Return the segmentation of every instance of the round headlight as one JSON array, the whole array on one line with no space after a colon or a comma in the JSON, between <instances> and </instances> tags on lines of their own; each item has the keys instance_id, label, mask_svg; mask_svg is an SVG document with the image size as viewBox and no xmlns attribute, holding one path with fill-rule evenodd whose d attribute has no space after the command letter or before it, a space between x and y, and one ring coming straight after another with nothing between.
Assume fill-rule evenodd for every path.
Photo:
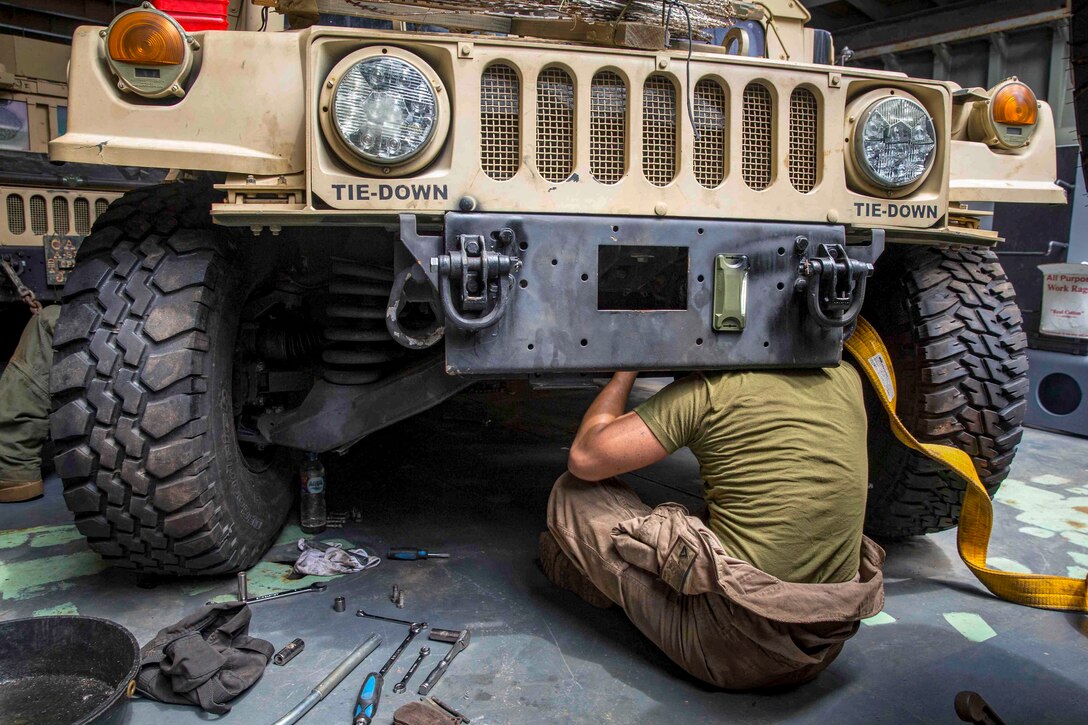
<instances>
[{"instance_id":1,"label":"round headlight","mask_svg":"<svg viewBox=\"0 0 1088 725\"><path fill-rule=\"evenodd\" d=\"M439 115L438 99L430 81L416 66L399 58L379 55L354 64L343 74L333 91L331 114L334 128L345 144L363 159L378 165L397 165L410 160L422 151L434 135Z\"/></svg>"},{"instance_id":2,"label":"round headlight","mask_svg":"<svg viewBox=\"0 0 1088 725\"><path fill-rule=\"evenodd\" d=\"M892 190L901 189L920 181L928 172L933 162L936 148L936 133L932 119L920 103L904 96L887 96L870 104L859 117L854 139L854 149L857 165L870 182L882 188Z\"/></svg>"}]
</instances>

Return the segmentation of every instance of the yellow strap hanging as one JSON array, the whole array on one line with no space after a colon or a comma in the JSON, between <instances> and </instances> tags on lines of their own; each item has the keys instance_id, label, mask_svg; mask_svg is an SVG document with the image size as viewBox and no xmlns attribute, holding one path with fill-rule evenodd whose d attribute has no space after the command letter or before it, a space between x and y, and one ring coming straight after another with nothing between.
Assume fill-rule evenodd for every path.
<instances>
[{"instance_id":1,"label":"yellow strap hanging","mask_svg":"<svg viewBox=\"0 0 1088 725\"><path fill-rule=\"evenodd\" d=\"M894 434L902 443L951 469L967 482L966 492L960 516L957 543L960 556L977 578L996 596L1015 603L1049 609L1088 612L1088 577L1084 580L1061 576L1007 572L989 568L986 563L988 544L992 528L993 514L992 504L978 476L970 456L955 447L921 443L908 431L896 414L896 391L894 373L887 350L874 328L864 319L859 318L857 329L844 345L861 366L887 411Z\"/></svg>"}]
</instances>

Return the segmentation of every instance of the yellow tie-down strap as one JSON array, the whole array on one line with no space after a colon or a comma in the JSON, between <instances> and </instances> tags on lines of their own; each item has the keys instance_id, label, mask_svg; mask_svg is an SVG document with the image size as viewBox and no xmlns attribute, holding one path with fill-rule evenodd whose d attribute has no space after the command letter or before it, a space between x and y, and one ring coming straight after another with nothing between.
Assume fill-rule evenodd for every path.
<instances>
[{"instance_id":1,"label":"yellow tie-down strap","mask_svg":"<svg viewBox=\"0 0 1088 725\"><path fill-rule=\"evenodd\" d=\"M997 597L1016 603L1041 608L1084 612L1088 611L1088 579L1077 579L1063 576L1015 573L992 569L987 566L987 552L993 519L992 503L978 476L970 456L963 451L950 446L921 443L908 431L896 414L896 386L890 356L875 329L864 319L859 318L857 328L844 345L861 366L887 411L894 434L902 443L951 469L967 482L966 492L960 516L957 541L960 556L971 571Z\"/></svg>"}]
</instances>

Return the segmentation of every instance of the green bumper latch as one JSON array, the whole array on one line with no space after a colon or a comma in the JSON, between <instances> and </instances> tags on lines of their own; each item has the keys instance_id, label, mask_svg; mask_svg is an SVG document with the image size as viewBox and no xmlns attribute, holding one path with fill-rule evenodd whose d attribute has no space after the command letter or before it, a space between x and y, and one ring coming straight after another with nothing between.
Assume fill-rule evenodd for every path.
<instances>
[{"instance_id":1,"label":"green bumper latch","mask_svg":"<svg viewBox=\"0 0 1088 725\"><path fill-rule=\"evenodd\" d=\"M748 273L750 266L747 255L722 254L716 256L714 268L715 272L712 327L717 332L741 332L746 326L747 289Z\"/></svg>"}]
</instances>

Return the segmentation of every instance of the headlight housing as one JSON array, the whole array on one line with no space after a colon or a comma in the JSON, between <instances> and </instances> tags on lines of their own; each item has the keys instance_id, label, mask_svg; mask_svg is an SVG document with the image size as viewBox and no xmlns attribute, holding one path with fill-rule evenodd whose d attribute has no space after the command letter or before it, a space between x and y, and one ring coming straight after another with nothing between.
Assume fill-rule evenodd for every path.
<instances>
[{"instance_id":1,"label":"headlight housing","mask_svg":"<svg viewBox=\"0 0 1088 725\"><path fill-rule=\"evenodd\" d=\"M326 138L343 161L363 172L388 175L409 173L429 164L441 147L449 126L449 104L443 84L431 67L416 56L396 48L376 47L351 55L335 67L326 80L321 97L321 122Z\"/></svg>"},{"instance_id":2,"label":"headlight housing","mask_svg":"<svg viewBox=\"0 0 1088 725\"><path fill-rule=\"evenodd\" d=\"M193 51L200 49L194 38L186 33L176 20L145 2L142 6L120 13L102 34L106 59L111 71L116 76L119 90L154 99L170 96L185 96L183 86L193 66Z\"/></svg>"},{"instance_id":3,"label":"headlight housing","mask_svg":"<svg viewBox=\"0 0 1088 725\"><path fill-rule=\"evenodd\" d=\"M854 160L865 179L880 189L893 192L906 190L915 187L923 181L933 164L937 145L937 137L932 118L921 103L905 95L896 93L884 96L870 103L861 113L857 120L854 135Z\"/></svg>"}]
</instances>

